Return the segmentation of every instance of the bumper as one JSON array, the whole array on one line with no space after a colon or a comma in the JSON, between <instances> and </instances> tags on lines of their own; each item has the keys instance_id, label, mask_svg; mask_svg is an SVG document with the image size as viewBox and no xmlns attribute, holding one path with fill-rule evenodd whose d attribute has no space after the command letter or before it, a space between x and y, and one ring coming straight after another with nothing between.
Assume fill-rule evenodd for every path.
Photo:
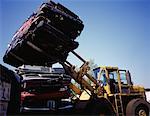
<instances>
[{"instance_id":1,"label":"bumper","mask_svg":"<svg viewBox=\"0 0 150 116\"><path fill-rule=\"evenodd\" d=\"M52 109L46 108L31 108L25 107L21 107L20 111L23 112L38 111L50 111Z\"/></svg>"},{"instance_id":2,"label":"bumper","mask_svg":"<svg viewBox=\"0 0 150 116\"><path fill-rule=\"evenodd\" d=\"M48 113L53 112L59 112L63 110L64 112L67 111L71 111L73 109L73 105L67 105L69 106L59 107L58 109L44 108L36 108L22 107L20 108L20 112L25 113L30 113L30 112L34 113L35 112L36 113L41 112L45 113L50 112Z\"/></svg>"}]
</instances>

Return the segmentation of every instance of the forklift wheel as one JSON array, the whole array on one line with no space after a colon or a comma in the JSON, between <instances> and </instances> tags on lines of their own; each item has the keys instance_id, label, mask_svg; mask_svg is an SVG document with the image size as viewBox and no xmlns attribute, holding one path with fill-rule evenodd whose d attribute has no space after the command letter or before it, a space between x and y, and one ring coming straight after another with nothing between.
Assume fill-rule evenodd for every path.
<instances>
[{"instance_id":1,"label":"forklift wheel","mask_svg":"<svg viewBox=\"0 0 150 116\"><path fill-rule=\"evenodd\" d=\"M144 100L139 98L138 99L134 99L129 102L126 109L126 115L130 115L141 116L149 116L150 106L150 104Z\"/></svg>"}]
</instances>

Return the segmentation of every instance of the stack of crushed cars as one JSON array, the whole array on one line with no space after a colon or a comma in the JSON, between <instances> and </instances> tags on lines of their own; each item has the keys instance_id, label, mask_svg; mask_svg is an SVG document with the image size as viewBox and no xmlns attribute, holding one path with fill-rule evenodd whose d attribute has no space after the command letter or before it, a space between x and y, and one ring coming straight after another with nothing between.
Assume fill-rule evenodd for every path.
<instances>
[{"instance_id":1,"label":"stack of crushed cars","mask_svg":"<svg viewBox=\"0 0 150 116\"><path fill-rule=\"evenodd\" d=\"M58 62L60 63L66 61L69 52L70 52L77 48L79 44L74 40L79 36L82 31L84 27L83 23L78 16L66 8L62 5L58 3L57 4L51 1L42 4L37 11L30 16L23 24L20 28L14 35L10 44L3 58L3 61L8 64L18 68L23 65L38 66L49 67L53 64ZM20 111L29 110L34 109L32 110L37 110L43 109L41 110L50 109L58 109L64 105L57 105L57 101L62 101L59 99L70 97L70 93L68 93L69 89L69 85L71 80L70 77L60 74L47 74L39 72L31 72L19 73L21 70L20 68L18 74L19 74L21 79L21 83L22 89L20 93L21 95L21 107ZM33 102L28 102L31 100Z\"/></svg>"},{"instance_id":2,"label":"stack of crushed cars","mask_svg":"<svg viewBox=\"0 0 150 116\"><path fill-rule=\"evenodd\" d=\"M55 68L41 67L41 69L46 68L46 70L40 70L39 71L40 67L22 66L16 70L21 77L21 97L20 112L23 113L40 113L38 112L45 113L51 113L61 111L61 109L63 109L67 106L72 106L70 102L63 102L70 97L70 93L68 89L68 85L70 84L71 78L70 76L65 74L65 72L63 68ZM52 70L47 70L47 69L51 69Z\"/></svg>"},{"instance_id":3,"label":"stack of crushed cars","mask_svg":"<svg viewBox=\"0 0 150 116\"><path fill-rule=\"evenodd\" d=\"M67 57L69 52L77 48L78 46L78 42L74 41L80 34L82 31L84 26L82 21L80 20L78 16L66 8L62 5L58 3L57 4L51 1L45 3L43 3L36 12L31 15L23 24L19 30L15 33L9 46L3 58L4 62L16 67L18 67L24 64L31 65L37 65L48 66L57 62L61 62L65 61Z\"/></svg>"}]
</instances>

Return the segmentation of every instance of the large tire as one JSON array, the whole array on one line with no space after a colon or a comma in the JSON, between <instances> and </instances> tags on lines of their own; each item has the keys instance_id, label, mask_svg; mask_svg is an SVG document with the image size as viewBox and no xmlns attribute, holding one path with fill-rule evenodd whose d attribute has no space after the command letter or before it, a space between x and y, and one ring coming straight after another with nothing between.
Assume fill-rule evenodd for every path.
<instances>
[{"instance_id":1,"label":"large tire","mask_svg":"<svg viewBox=\"0 0 150 116\"><path fill-rule=\"evenodd\" d=\"M115 113L114 108L113 108L111 103L105 98L94 98L96 99L92 99L91 101L87 106L85 110L85 114L90 115L98 116L101 115L111 115L111 116L115 115Z\"/></svg>"},{"instance_id":2,"label":"large tire","mask_svg":"<svg viewBox=\"0 0 150 116\"><path fill-rule=\"evenodd\" d=\"M126 110L126 115L129 116L127 115L141 116L149 116L150 108L150 104L144 100L140 98L136 98L138 99L134 99L130 101L127 105Z\"/></svg>"}]
</instances>

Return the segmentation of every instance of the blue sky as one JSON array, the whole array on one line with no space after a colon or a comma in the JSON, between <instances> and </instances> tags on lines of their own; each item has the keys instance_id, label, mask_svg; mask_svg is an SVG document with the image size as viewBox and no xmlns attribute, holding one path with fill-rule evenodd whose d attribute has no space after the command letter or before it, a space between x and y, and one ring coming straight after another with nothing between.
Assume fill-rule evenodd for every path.
<instances>
[{"instance_id":1,"label":"blue sky","mask_svg":"<svg viewBox=\"0 0 150 116\"><path fill-rule=\"evenodd\" d=\"M80 45L76 50L81 56L87 60L92 59L94 60L95 64L99 65L116 66L130 70L134 83L137 84L143 85L146 87L150 87L150 35L150 1L142 0L97 0L55 0L55 2L59 2L80 16L84 23L85 27L82 33L77 39ZM2 58L7 48L7 44L10 43L12 37L15 32L22 24L32 13L32 12L36 10L44 0L0 0L0 63L10 68L10 66L3 63ZM68 58L74 65L79 65L79 62L70 54Z\"/></svg>"}]
</instances>

